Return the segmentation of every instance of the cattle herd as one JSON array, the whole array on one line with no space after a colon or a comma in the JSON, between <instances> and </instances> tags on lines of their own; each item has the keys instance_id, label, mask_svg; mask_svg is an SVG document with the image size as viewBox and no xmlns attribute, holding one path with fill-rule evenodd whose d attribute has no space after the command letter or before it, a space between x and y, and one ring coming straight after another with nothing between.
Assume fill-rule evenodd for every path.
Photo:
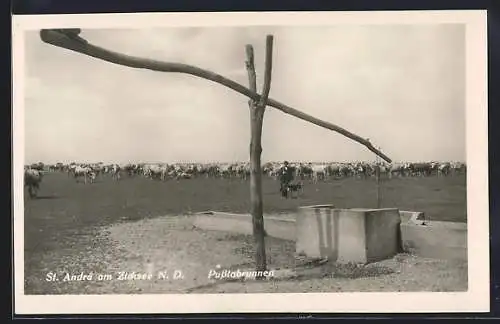
<instances>
[{"instance_id":1,"label":"cattle herd","mask_svg":"<svg viewBox=\"0 0 500 324\"><path fill-rule=\"evenodd\" d=\"M109 176L113 179L118 180L129 177L135 177L140 176L154 180L165 181L169 179L181 180L198 177L232 179L248 179L250 175L250 163L176 163L172 164L160 163L113 164L95 163L65 163L47 164L40 162L25 166L24 179L25 185L28 189L30 197L35 197L40 184L45 173L56 172L67 173L68 177L75 179L77 182L92 183L99 177ZM462 162L441 162L395 163L389 164L377 162L323 163L293 162L289 164L298 180L324 181L348 177L356 177L360 178L381 176L387 178L398 177L437 176L448 176L456 174L464 174L466 170L466 164ZM264 176L276 178L282 165L282 162L270 162L262 164L262 172Z\"/></svg>"}]
</instances>

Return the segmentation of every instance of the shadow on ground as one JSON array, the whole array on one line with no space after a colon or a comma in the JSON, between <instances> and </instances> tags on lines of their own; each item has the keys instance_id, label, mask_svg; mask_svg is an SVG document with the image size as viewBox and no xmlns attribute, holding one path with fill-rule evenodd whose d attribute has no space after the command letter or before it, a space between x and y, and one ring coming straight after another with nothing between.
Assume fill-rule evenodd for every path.
<instances>
[{"instance_id":1,"label":"shadow on ground","mask_svg":"<svg viewBox=\"0 0 500 324\"><path fill-rule=\"evenodd\" d=\"M311 260L302 264L298 264L295 268L287 269L274 269L274 272L278 275L267 278L257 279L252 278L248 279L242 278L227 278L215 280L207 284L189 288L184 291L186 293L195 293L199 290L208 289L231 282L244 282L247 284L260 284L271 281L276 282L301 282L313 279L334 278L352 279L369 278L373 278L381 276L388 275L395 273L394 269L388 267L375 264L340 264L333 262L326 262L324 263L319 260ZM249 262L231 266L220 270L241 271L253 271L255 263Z\"/></svg>"},{"instance_id":2,"label":"shadow on ground","mask_svg":"<svg viewBox=\"0 0 500 324\"><path fill-rule=\"evenodd\" d=\"M184 291L187 293L192 293L200 290L213 288L229 282L245 282L246 284L283 281L292 282L306 281L311 279L334 278L352 279L367 278L371 278L393 274L396 271L392 268L375 263L367 264L359 264L351 263L343 264L315 259L309 259L294 256L295 248L294 243L270 237L266 237L266 245L270 250L266 256L267 260L268 269L273 271L273 276L268 278L259 279L251 278L234 278L214 279L209 283L189 288ZM217 241L240 242L240 246L233 248L233 253L241 255L251 260L255 254L253 238L245 235L231 234L226 234L217 238ZM219 271L227 270L232 271L254 271L256 262L250 261L220 268Z\"/></svg>"}]
</instances>

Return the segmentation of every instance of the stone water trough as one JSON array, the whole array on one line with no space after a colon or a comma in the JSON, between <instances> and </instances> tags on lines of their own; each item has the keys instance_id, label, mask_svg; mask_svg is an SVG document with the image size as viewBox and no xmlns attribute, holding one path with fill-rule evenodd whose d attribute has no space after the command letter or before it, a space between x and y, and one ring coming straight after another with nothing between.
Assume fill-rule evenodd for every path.
<instances>
[{"instance_id":1,"label":"stone water trough","mask_svg":"<svg viewBox=\"0 0 500 324\"><path fill-rule=\"evenodd\" d=\"M371 209L365 208L336 208L332 205L314 205L300 207L295 211L272 215L264 215L264 224L267 235L287 240L295 241L297 254L313 258L324 258L341 263L353 262L358 263L368 263L380 261L392 257L399 252L405 252L424 257L447 259L467 259L467 229L465 223L440 222L427 220L423 212L401 211L396 208ZM212 211L207 211L196 214L194 218L194 226L206 230L216 230L241 234L252 235L252 219L250 214L240 214Z\"/></svg>"}]
</instances>

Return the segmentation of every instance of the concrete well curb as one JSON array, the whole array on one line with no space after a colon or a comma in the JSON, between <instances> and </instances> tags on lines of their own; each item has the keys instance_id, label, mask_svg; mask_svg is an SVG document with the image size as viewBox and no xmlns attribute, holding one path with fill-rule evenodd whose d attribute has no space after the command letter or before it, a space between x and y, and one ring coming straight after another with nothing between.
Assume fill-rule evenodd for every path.
<instances>
[{"instance_id":1,"label":"concrete well curb","mask_svg":"<svg viewBox=\"0 0 500 324\"><path fill-rule=\"evenodd\" d=\"M445 259L454 259L467 260L467 223L430 221L423 212L405 211L399 210L401 221L400 226L400 245L401 251L423 257ZM206 211L194 214L193 225L204 230L214 230L249 235L253 234L251 215L213 211ZM278 238L297 242L297 227L301 222L295 222L299 211L286 214L282 217L264 215L264 224L267 235ZM302 206L314 208L336 208L332 205L324 204L325 205Z\"/></svg>"}]
</instances>

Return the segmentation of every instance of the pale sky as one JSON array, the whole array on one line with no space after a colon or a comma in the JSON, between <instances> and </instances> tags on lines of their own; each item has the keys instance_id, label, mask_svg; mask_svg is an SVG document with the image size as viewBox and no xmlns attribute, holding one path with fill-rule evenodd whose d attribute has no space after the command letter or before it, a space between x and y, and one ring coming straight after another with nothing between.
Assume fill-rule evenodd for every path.
<instances>
[{"instance_id":1,"label":"pale sky","mask_svg":"<svg viewBox=\"0 0 500 324\"><path fill-rule=\"evenodd\" d=\"M245 44L254 44L259 93L262 89L264 66L265 36L270 33L274 34L273 70L270 97L295 108L338 125L369 140L395 161L465 161L465 25L431 25L391 25L319 27L177 28L115 30L105 29L83 30L81 36L96 45L131 55L166 61L186 63L214 71L248 86L248 79L245 67ZM25 125L25 149L26 163L41 161L48 163L63 162L171 162L248 161L250 137L248 99L220 85L188 75L126 68L43 43L36 32L26 32ZM375 155L359 144L339 134L308 123L269 107L265 114L262 143L263 147L262 161L332 161L375 160Z\"/></svg>"}]
</instances>

